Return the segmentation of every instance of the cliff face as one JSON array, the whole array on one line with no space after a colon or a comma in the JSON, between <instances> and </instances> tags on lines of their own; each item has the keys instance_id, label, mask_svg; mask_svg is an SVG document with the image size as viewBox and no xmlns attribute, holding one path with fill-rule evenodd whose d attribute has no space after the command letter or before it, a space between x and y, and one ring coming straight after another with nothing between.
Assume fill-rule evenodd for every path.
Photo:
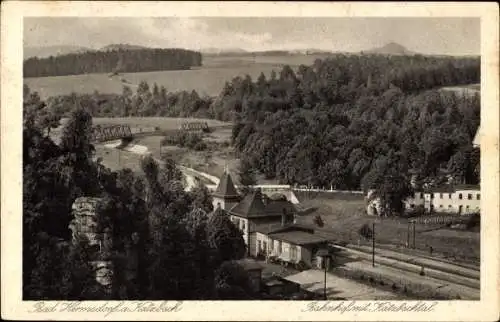
<instances>
[{"instance_id":1,"label":"cliff face","mask_svg":"<svg viewBox=\"0 0 500 322\"><path fill-rule=\"evenodd\" d=\"M112 241L111 230L99 231L96 208L101 200L100 198L81 197L76 199L72 206L72 210L74 218L70 224L70 228L73 233L73 243L79 242L82 238L88 240L89 244L95 251L91 255L91 260L90 264L94 267L97 282L102 285L110 291L113 279L113 264L110 257L112 246Z\"/></svg>"},{"instance_id":2,"label":"cliff face","mask_svg":"<svg viewBox=\"0 0 500 322\"><path fill-rule=\"evenodd\" d=\"M72 206L72 211L74 218L70 224L70 228L73 233L73 241L75 241L82 237L88 239L90 246L100 246L100 240L98 234L98 229L96 209L100 201L100 198L81 197L76 199Z\"/></svg>"}]
</instances>

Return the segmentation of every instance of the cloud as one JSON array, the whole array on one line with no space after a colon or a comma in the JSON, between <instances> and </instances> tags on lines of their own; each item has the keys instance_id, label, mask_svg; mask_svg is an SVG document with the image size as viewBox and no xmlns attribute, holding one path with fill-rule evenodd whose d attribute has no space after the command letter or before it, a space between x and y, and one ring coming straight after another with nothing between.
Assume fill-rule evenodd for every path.
<instances>
[{"instance_id":1,"label":"cloud","mask_svg":"<svg viewBox=\"0 0 500 322\"><path fill-rule=\"evenodd\" d=\"M294 18L235 18L211 17L113 18L76 18L46 17L44 18L25 18L24 42L26 46L70 45L97 48L113 43L124 43L157 47L174 47L191 49L216 48L239 48L250 50L311 48L352 51L364 50L394 41L406 46L410 50L426 53L479 53L480 44L479 35L479 19L453 18Z\"/></svg>"},{"instance_id":2,"label":"cloud","mask_svg":"<svg viewBox=\"0 0 500 322\"><path fill-rule=\"evenodd\" d=\"M198 49L210 47L224 48L233 47L253 49L258 49L269 44L273 38L271 32L255 33L227 30L213 31L207 22L196 18L65 18L29 18L25 22L24 42L26 46L75 45L97 48L113 43L126 43L156 47L177 47L193 49Z\"/></svg>"}]
</instances>

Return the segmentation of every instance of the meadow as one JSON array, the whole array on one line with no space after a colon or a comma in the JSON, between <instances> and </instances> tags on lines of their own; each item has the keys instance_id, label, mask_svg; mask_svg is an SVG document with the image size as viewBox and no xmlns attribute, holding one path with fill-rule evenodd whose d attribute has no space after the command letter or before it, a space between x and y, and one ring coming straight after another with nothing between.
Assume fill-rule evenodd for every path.
<instances>
[{"instance_id":1,"label":"meadow","mask_svg":"<svg viewBox=\"0 0 500 322\"><path fill-rule=\"evenodd\" d=\"M323 228L331 235L332 239L347 242L352 244L371 245L371 241L362 239L359 234L359 230L363 224L367 224L371 227L375 223L375 234L377 243L403 249L408 239L408 218L388 218L370 217L365 215L365 203L363 195L329 194L319 195L302 193L297 196L304 206L318 208L315 212L300 218L301 222L314 225L314 216L320 215L325 224ZM460 262L479 264L480 252L480 232L455 230L439 225L433 225L415 224L415 245L417 250L428 252L431 245L434 250L434 255ZM411 233L410 238L410 244L414 241Z\"/></svg>"},{"instance_id":2,"label":"meadow","mask_svg":"<svg viewBox=\"0 0 500 322\"><path fill-rule=\"evenodd\" d=\"M208 57L204 59L203 66L191 70L173 71L163 71L136 73L126 73L116 77L110 77L106 74L90 74L66 76L31 78L25 78L24 83L28 85L31 90L38 92L43 100L51 96L72 94L72 92L89 94L97 91L101 93L121 93L124 85L130 86L133 91L142 80L151 84L156 83L164 86L169 92L185 90L190 91L195 90L201 95L215 96L219 94L225 83L238 76L250 75L254 80L263 72L268 78L273 70L278 71L286 64L296 68L301 64L312 64L315 59L324 56L310 55L291 55L289 56ZM121 79L127 80L123 84Z\"/></svg>"}]
</instances>

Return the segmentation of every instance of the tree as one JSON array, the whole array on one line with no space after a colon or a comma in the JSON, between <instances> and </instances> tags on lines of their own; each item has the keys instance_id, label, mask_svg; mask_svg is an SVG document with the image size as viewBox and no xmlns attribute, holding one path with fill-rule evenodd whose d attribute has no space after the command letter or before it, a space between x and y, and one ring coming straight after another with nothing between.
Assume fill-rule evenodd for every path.
<instances>
[{"instance_id":1,"label":"tree","mask_svg":"<svg viewBox=\"0 0 500 322\"><path fill-rule=\"evenodd\" d=\"M359 235L366 239L370 239L373 237L373 233L372 229L369 224L365 223L360 228L358 232L359 232Z\"/></svg>"},{"instance_id":2,"label":"tree","mask_svg":"<svg viewBox=\"0 0 500 322\"><path fill-rule=\"evenodd\" d=\"M322 227L324 226L324 222L321 216L320 215L316 215L314 218L314 222L317 226L321 228Z\"/></svg>"},{"instance_id":3,"label":"tree","mask_svg":"<svg viewBox=\"0 0 500 322\"><path fill-rule=\"evenodd\" d=\"M201 209L206 212L209 213L213 211L213 199L210 192L207 187L203 184L199 182L197 185L191 192L194 197L193 196L193 201L192 205L193 209L197 209L197 208Z\"/></svg>"},{"instance_id":4,"label":"tree","mask_svg":"<svg viewBox=\"0 0 500 322\"><path fill-rule=\"evenodd\" d=\"M231 222L222 209L216 209L210 216L207 227L208 242L211 248L215 249L217 253L216 256L221 262L226 260L241 259L244 255L246 250L246 246L240 230Z\"/></svg>"},{"instance_id":5,"label":"tree","mask_svg":"<svg viewBox=\"0 0 500 322\"><path fill-rule=\"evenodd\" d=\"M242 266L235 262L229 261L223 263L217 270L215 274L215 286L216 298L219 300L250 300L256 298L256 294L253 292L249 276Z\"/></svg>"},{"instance_id":6,"label":"tree","mask_svg":"<svg viewBox=\"0 0 500 322\"><path fill-rule=\"evenodd\" d=\"M255 172L251 166L249 161L245 159L242 159L240 163L239 170L240 183L247 188L256 184L256 177Z\"/></svg>"}]
</instances>

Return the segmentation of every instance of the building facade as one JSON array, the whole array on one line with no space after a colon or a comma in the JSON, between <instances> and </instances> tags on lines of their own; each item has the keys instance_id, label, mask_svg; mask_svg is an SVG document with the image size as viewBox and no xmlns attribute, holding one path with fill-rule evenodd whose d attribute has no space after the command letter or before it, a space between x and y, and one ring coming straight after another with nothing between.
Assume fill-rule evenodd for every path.
<instances>
[{"instance_id":1,"label":"building facade","mask_svg":"<svg viewBox=\"0 0 500 322\"><path fill-rule=\"evenodd\" d=\"M457 186L440 187L421 192L416 192L409 198L405 202L405 206L407 210L415 209L420 206L428 213L452 213L462 215L464 214L479 213L480 211L481 198L480 187L475 185L455 185Z\"/></svg>"},{"instance_id":2,"label":"building facade","mask_svg":"<svg viewBox=\"0 0 500 322\"><path fill-rule=\"evenodd\" d=\"M477 185L449 185L415 192L408 198L404 202L406 211L415 211L422 208L427 214L438 213L445 213L462 215L476 213L480 213L481 203L481 198L480 187ZM368 199L367 212L370 215L379 215L383 212L380 199L371 197L373 192L369 192L367 199Z\"/></svg>"},{"instance_id":3,"label":"building facade","mask_svg":"<svg viewBox=\"0 0 500 322\"><path fill-rule=\"evenodd\" d=\"M230 219L241 232L247 248L247 255L254 256L262 255L279 257L281 260L293 263L303 261L309 264L312 260L312 252L315 245L326 241L326 239L314 234L314 229L301 227L295 223L296 219L303 211L300 207L289 200L286 196L279 194L267 195L262 193L261 189L257 188L243 197L239 195L227 170L222 177L213 195L215 209L219 208L225 211Z\"/></svg>"}]
</instances>

